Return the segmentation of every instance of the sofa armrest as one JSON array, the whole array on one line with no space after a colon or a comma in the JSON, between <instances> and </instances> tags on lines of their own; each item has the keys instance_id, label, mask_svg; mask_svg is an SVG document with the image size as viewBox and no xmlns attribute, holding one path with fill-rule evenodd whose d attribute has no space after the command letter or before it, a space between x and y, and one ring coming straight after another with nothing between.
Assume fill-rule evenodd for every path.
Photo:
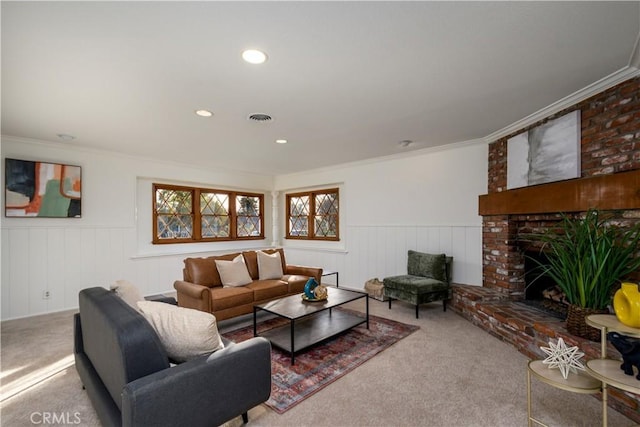
<instances>
[{"instance_id":1,"label":"sofa armrest","mask_svg":"<svg viewBox=\"0 0 640 427\"><path fill-rule=\"evenodd\" d=\"M209 288L205 286L191 283L190 282L178 280L174 282L174 287L177 292L178 306L189 308L200 310L200 311L211 312L211 302Z\"/></svg>"},{"instance_id":2,"label":"sofa armrest","mask_svg":"<svg viewBox=\"0 0 640 427\"><path fill-rule=\"evenodd\" d=\"M75 313L74 316L74 353L79 354L84 353L84 345L82 335L82 329L80 315L79 313Z\"/></svg>"},{"instance_id":3,"label":"sofa armrest","mask_svg":"<svg viewBox=\"0 0 640 427\"><path fill-rule=\"evenodd\" d=\"M122 416L123 426L166 426L187 425L191 427L220 425L229 420L268 400L271 390L271 345L265 338L257 337L237 344L233 344L206 357L201 357L133 381L124 387L122 395Z\"/></svg>"},{"instance_id":4,"label":"sofa armrest","mask_svg":"<svg viewBox=\"0 0 640 427\"><path fill-rule=\"evenodd\" d=\"M295 265L287 265L286 268L285 274L294 275L301 275L315 278L318 284L321 284L321 279L323 268L301 266Z\"/></svg>"}]
</instances>

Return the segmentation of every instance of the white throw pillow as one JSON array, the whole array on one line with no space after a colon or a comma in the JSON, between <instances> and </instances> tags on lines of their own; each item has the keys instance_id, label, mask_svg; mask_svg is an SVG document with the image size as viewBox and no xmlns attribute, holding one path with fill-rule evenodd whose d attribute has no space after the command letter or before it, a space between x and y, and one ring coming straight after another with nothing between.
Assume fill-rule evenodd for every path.
<instances>
[{"instance_id":1,"label":"white throw pillow","mask_svg":"<svg viewBox=\"0 0 640 427\"><path fill-rule=\"evenodd\" d=\"M161 302L147 301L139 301L137 304L143 315L152 326L158 335L168 355L173 361L181 362L222 349L224 345L218 332L215 316L209 313L177 306Z\"/></svg>"},{"instance_id":2,"label":"white throw pillow","mask_svg":"<svg viewBox=\"0 0 640 427\"><path fill-rule=\"evenodd\" d=\"M144 298L139 291L135 285L130 282L126 280L118 280L109 287L113 291L129 305L136 310L139 310L136 302L144 301Z\"/></svg>"},{"instance_id":3,"label":"white throw pillow","mask_svg":"<svg viewBox=\"0 0 640 427\"><path fill-rule=\"evenodd\" d=\"M259 273L259 280L277 279L281 279L283 276L282 262L281 259L280 252L276 252L272 254L268 254L262 251L256 251L257 255L257 261Z\"/></svg>"},{"instance_id":4,"label":"white throw pillow","mask_svg":"<svg viewBox=\"0 0 640 427\"><path fill-rule=\"evenodd\" d=\"M252 282L252 278L250 276L242 255L240 254L231 261L215 260L216 266L222 282L223 286L227 286L234 287L246 285Z\"/></svg>"}]
</instances>

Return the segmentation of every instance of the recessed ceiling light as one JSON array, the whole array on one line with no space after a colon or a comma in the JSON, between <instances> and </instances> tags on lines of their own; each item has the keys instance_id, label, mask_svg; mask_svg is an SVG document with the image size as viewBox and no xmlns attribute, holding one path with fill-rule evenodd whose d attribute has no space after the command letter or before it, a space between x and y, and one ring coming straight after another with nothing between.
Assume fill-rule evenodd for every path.
<instances>
[{"instance_id":1,"label":"recessed ceiling light","mask_svg":"<svg viewBox=\"0 0 640 427\"><path fill-rule=\"evenodd\" d=\"M200 110L196 110L195 112L198 116L205 117L210 117L214 114L213 113L207 110L201 109Z\"/></svg>"},{"instance_id":2,"label":"recessed ceiling light","mask_svg":"<svg viewBox=\"0 0 640 427\"><path fill-rule=\"evenodd\" d=\"M76 137L72 135L66 134L57 134L58 138L59 138L66 141L70 141L75 139Z\"/></svg>"},{"instance_id":3,"label":"recessed ceiling light","mask_svg":"<svg viewBox=\"0 0 640 427\"><path fill-rule=\"evenodd\" d=\"M253 49L249 49L242 52L242 58L247 62L253 64L260 64L264 63L267 59L267 55L263 52L258 50Z\"/></svg>"},{"instance_id":4,"label":"recessed ceiling light","mask_svg":"<svg viewBox=\"0 0 640 427\"><path fill-rule=\"evenodd\" d=\"M276 139L275 142L279 144L286 144L288 141L285 139Z\"/></svg>"}]
</instances>

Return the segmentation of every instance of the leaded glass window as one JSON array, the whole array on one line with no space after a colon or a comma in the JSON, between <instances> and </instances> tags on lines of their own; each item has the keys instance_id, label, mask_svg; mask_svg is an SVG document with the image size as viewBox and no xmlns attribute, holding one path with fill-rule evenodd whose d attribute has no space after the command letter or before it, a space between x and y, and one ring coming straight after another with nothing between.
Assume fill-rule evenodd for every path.
<instances>
[{"instance_id":1,"label":"leaded glass window","mask_svg":"<svg viewBox=\"0 0 640 427\"><path fill-rule=\"evenodd\" d=\"M157 184L153 184L154 197L153 218L153 243L178 243L208 241L246 239L264 239L263 228L263 202L264 198L263 194L239 193L228 191Z\"/></svg>"},{"instance_id":2,"label":"leaded glass window","mask_svg":"<svg viewBox=\"0 0 640 427\"><path fill-rule=\"evenodd\" d=\"M327 240L339 240L339 194L338 189L331 189L302 193L287 194L287 238Z\"/></svg>"},{"instance_id":3,"label":"leaded glass window","mask_svg":"<svg viewBox=\"0 0 640 427\"><path fill-rule=\"evenodd\" d=\"M201 225L202 238L222 238L230 236L230 223L229 200L229 194L223 193L219 193L201 192L200 197Z\"/></svg>"},{"instance_id":4,"label":"leaded glass window","mask_svg":"<svg viewBox=\"0 0 640 427\"><path fill-rule=\"evenodd\" d=\"M260 198L256 196L244 195L238 194L236 198L236 205L237 221L236 228L238 237L250 237L262 235L261 207Z\"/></svg>"},{"instance_id":5,"label":"leaded glass window","mask_svg":"<svg viewBox=\"0 0 640 427\"><path fill-rule=\"evenodd\" d=\"M193 235L193 218L192 203L193 195L192 191L187 190L169 189L159 189L155 192L157 239L164 239L178 240L183 239L191 239Z\"/></svg>"}]
</instances>

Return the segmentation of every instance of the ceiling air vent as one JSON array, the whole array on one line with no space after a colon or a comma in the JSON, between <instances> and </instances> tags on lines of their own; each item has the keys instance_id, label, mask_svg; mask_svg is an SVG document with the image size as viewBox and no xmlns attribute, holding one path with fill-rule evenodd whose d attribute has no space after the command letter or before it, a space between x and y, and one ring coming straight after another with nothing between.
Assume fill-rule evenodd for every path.
<instances>
[{"instance_id":1,"label":"ceiling air vent","mask_svg":"<svg viewBox=\"0 0 640 427\"><path fill-rule=\"evenodd\" d=\"M260 113L256 113L248 116L248 120L253 122L262 123L267 123L273 121L272 117L266 114Z\"/></svg>"}]
</instances>

